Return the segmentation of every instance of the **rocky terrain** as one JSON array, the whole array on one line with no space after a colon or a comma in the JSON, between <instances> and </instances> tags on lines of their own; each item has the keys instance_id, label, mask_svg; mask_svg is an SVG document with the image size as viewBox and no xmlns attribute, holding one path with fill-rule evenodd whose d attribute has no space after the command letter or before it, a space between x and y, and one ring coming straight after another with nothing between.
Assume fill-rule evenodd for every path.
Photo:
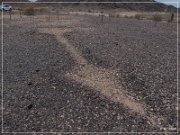
<instances>
[{"instance_id":1,"label":"rocky terrain","mask_svg":"<svg viewBox=\"0 0 180 135\"><path fill-rule=\"evenodd\" d=\"M177 132L177 126L177 54L177 28L175 23L159 22L155 22L148 20L139 20L124 18L113 18L96 16L63 14L58 17L52 15L49 21L48 16L36 16L21 18L17 18L11 21L5 17L3 27L3 109L3 131L7 132L108 132Z\"/></svg>"}]
</instances>

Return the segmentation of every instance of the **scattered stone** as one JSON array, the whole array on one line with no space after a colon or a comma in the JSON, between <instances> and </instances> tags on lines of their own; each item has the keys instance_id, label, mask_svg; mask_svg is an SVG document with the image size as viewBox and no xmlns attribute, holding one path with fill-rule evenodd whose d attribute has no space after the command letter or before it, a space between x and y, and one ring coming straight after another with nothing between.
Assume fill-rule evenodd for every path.
<instances>
[{"instance_id":1,"label":"scattered stone","mask_svg":"<svg viewBox=\"0 0 180 135\"><path fill-rule=\"evenodd\" d=\"M29 86L32 85L32 82L29 82L28 84Z\"/></svg>"},{"instance_id":2,"label":"scattered stone","mask_svg":"<svg viewBox=\"0 0 180 135\"><path fill-rule=\"evenodd\" d=\"M29 104L27 107L30 111L31 108L32 110L33 104Z\"/></svg>"},{"instance_id":3,"label":"scattered stone","mask_svg":"<svg viewBox=\"0 0 180 135\"><path fill-rule=\"evenodd\" d=\"M89 48L86 48L85 51L86 54L90 54L91 52Z\"/></svg>"},{"instance_id":4,"label":"scattered stone","mask_svg":"<svg viewBox=\"0 0 180 135\"><path fill-rule=\"evenodd\" d=\"M53 89L56 89L56 87L54 86L50 87Z\"/></svg>"},{"instance_id":5,"label":"scattered stone","mask_svg":"<svg viewBox=\"0 0 180 135\"><path fill-rule=\"evenodd\" d=\"M41 70L37 69L36 72L39 72Z\"/></svg>"}]
</instances>

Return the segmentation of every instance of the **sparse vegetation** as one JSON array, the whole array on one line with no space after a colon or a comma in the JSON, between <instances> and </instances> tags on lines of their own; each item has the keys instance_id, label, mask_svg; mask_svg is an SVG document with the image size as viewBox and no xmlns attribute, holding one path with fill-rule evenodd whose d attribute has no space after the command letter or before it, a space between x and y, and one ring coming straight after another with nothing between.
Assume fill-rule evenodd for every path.
<instances>
[{"instance_id":1,"label":"sparse vegetation","mask_svg":"<svg viewBox=\"0 0 180 135\"><path fill-rule=\"evenodd\" d=\"M35 15L35 9L32 7L28 7L30 8L26 8L24 11L24 15L31 16Z\"/></svg>"},{"instance_id":2,"label":"sparse vegetation","mask_svg":"<svg viewBox=\"0 0 180 135\"><path fill-rule=\"evenodd\" d=\"M38 8L33 10L35 10L35 12L46 12L48 10L45 8Z\"/></svg>"},{"instance_id":3,"label":"sparse vegetation","mask_svg":"<svg viewBox=\"0 0 180 135\"><path fill-rule=\"evenodd\" d=\"M119 17L121 16L118 14L116 14L117 19Z\"/></svg>"},{"instance_id":4,"label":"sparse vegetation","mask_svg":"<svg viewBox=\"0 0 180 135\"><path fill-rule=\"evenodd\" d=\"M23 14L28 16L39 15L37 14L48 13L49 12L47 8L40 7L36 8L32 7L28 7L28 8L23 9Z\"/></svg>"},{"instance_id":5,"label":"sparse vegetation","mask_svg":"<svg viewBox=\"0 0 180 135\"><path fill-rule=\"evenodd\" d=\"M143 19L143 15L141 14L136 14L134 17L134 18L139 20Z\"/></svg>"},{"instance_id":6,"label":"sparse vegetation","mask_svg":"<svg viewBox=\"0 0 180 135\"><path fill-rule=\"evenodd\" d=\"M146 19L147 20L152 20L158 22L162 21L164 17L162 16L164 15L158 14L136 14L134 17L135 19L140 20Z\"/></svg>"},{"instance_id":7,"label":"sparse vegetation","mask_svg":"<svg viewBox=\"0 0 180 135\"><path fill-rule=\"evenodd\" d=\"M158 14L154 14L156 15L153 15L152 20L155 21L162 21L162 16Z\"/></svg>"},{"instance_id":8,"label":"sparse vegetation","mask_svg":"<svg viewBox=\"0 0 180 135\"><path fill-rule=\"evenodd\" d=\"M88 9L88 12L91 13L93 11L90 9Z\"/></svg>"},{"instance_id":9,"label":"sparse vegetation","mask_svg":"<svg viewBox=\"0 0 180 135\"><path fill-rule=\"evenodd\" d=\"M124 15L124 18L130 18L126 15Z\"/></svg>"},{"instance_id":10,"label":"sparse vegetation","mask_svg":"<svg viewBox=\"0 0 180 135\"><path fill-rule=\"evenodd\" d=\"M120 15L115 13L111 13L110 12L109 17L120 17Z\"/></svg>"}]
</instances>

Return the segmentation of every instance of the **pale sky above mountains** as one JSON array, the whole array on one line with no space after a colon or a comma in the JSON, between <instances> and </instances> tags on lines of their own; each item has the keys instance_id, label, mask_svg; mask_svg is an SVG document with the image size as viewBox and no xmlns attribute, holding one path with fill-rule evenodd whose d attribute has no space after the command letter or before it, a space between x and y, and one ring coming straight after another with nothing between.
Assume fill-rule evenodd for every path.
<instances>
[{"instance_id":1,"label":"pale sky above mountains","mask_svg":"<svg viewBox=\"0 0 180 135\"><path fill-rule=\"evenodd\" d=\"M164 3L169 5L173 5L173 6L177 7L177 3L175 2L179 2L178 7L180 7L180 0L156 0L156 1ZM165 3L167 2L172 2L170 3ZM176 3L173 3L174 2Z\"/></svg>"}]
</instances>

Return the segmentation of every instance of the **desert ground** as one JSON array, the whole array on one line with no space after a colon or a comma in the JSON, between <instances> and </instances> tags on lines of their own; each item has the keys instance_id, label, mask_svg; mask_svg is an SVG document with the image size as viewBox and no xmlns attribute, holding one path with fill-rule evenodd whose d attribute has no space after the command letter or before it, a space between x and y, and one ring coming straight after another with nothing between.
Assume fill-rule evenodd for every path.
<instances>
[{"instance_id":1,"label":"desert ground","mask_svg":"<svg viewBox=\"0 0 180 135\"><path fill-rule=\"evenodd\" d=\"M10 21L8 13L4 13L3 18L3 131L6 132L153 132L177 132L177 113L178 109L177 104L177 23L157 22L150 20L139 20L132 18L119 18L97 15L83 14L62 12L57 15L48 15L24 16L20 18L18 13L14 13Z\"/></svg>"}]
</instances>

